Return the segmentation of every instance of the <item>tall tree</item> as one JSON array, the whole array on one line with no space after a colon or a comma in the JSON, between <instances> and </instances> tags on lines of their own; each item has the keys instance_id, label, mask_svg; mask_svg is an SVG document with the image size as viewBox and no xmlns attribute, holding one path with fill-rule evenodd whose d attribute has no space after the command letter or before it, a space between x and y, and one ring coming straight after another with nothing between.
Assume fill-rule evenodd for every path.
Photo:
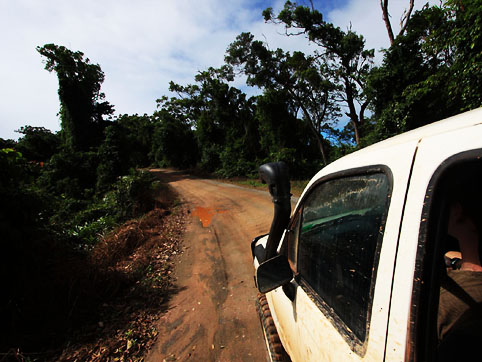
<instances>
[{"instance_id":1,"label":"tall tree","mask_svg":"<svg viewBox=\"0 0 482 362\"><path fill-rule=\"evenodd\" d=\"M174 129L174 121L193 130L197 141L199 152L198 160L202 168L210 172L217 171L224 176L241 175L252 171L250 162L254 162L259 148L258 135L258 129L254 116L254 107L252 99L246 99L246 95L238 89L230 86L228 82L233 79L232 67L224 66L218 69L210 68L197 74L195 78L196 84L184 86L170 82L170 91L177 93L176 97L163 97L157 101L163 116L162 119L170 119L171 129ZM171 117L165 117L166 112Z\"/></svg>"},{"instance_id":2,"label":"tall tree","mask_svg":"<svg viewBox=\"0 0 482 362\"><path fill-rule=\"evenodd\" d=\"M170 166L168 167L186 168L194 166L197 161L197 146L193 131L190 126L165 109L161 109L153 113L154 129L152 137L152 145L151 156L157 165L163 167Z\"/></svg>"},{"instance_id":3,"label":"tall tree","mask_svg":"<svg viewBox=\"0 0 482 362\"><path fill-rule=\"evenodd\" d=\"M45 58L45 69L50 72L55 71L57 75L59 83L58 91L60 103L60 113L63 143L73 151L86 151L91 147L97 147L103 139L103 131L106 125L104 116L110 116L114 111L114 107L104 100L105 95L99 91L104 80L104 74L98 64L91 64L88 58L84 60L84 55L81 51L73 52L65 47L52 44L47 44L42 47L36 47L37 51Z\"/></svg>"},{"instance_id":4,"label":"tall tree","mask_svg":"<svg viewBox=\"0 0 482 362\"><path fill-rule=\"evenodd\" d=\"M384 21L387 31L390 42L390 44L393 44L395 38L390 20L390 16L388 8L389 4L389 0L380 0L380 4L382 11L382 17ZM414 7L414 0L409 0L409 5L408 10L405 10L400 20L400 30L398 34L399 35L403 34L405 31L412 12Z\"/></svg>"},{"instance_id":5,"label":"tall tree","mask_svg":"<svg viewBox=\"0 0 482 362\"><path fill-rule=\"evenodd\" d=\"M284 91L288 93L292 102L291 107L295 116L301 110L303 120L306 122L317 144L325 165L328 161L323 131L329 129L339 110L335 102L334 96L337 86L330 79L330 71L323 56L307 56L300 52L289 53L278 49L274 51L269 50L262 42L254 40L254 36L249 33L241 33L227 49L226 62L241 69L243 73L247 75L247 84L257 86L268 91Z\"/></svg>"},{"instance_id":6,"label":"tall tree","mask_svg":"<svg viewBox=\"0 0 482 362\"><path fill-rule=\"evenodd\" d=\"M280 14L275 16L271 7L263 11L265 21L284 24L287 35L306 35L310 41L320 47L315 53L317 57L322 57L330 72L332 82L337 86L339 101L344 103L347 108L346 114L349 118L353 128L355 143L359 144L361 132L365 122L365 112L369 102L364 91L366 78L370 71L374 54L374 50L366 50L363 37L350 30L344 31L330 23L324 21L321 13L312 7L300 6L287 0Z\"/></svg>"},{"instance_id":7,"label":"tall tree","mask_svg":"<svg viewBox=\"0 0 482 362\"><path fill-rule=\"evenodd\" d=\"M318 170L323 164L320 155L318 145L309 128L308 122L300 122L295 111L291 109L293 103L290 94L284 90L265 90L262 95L257 97L256 106L256 115L259 125L259 138L260 148L259 157L261 162L281 160L288 164L290 170L290 174L297 179L312 178L314 170ZM330 151L328 142L324 145L327 153Z\"/></svg>"},{"instance_id":8,"label":"tall tree","mask_svg":"<svg viewBox=\"0 0 482 362\"><path fill-rule=\"evenodd\" d=\"M122 128L125 141L123 145L128 151L127 158L122 161L127 163L129 168L147 167L152 161L148 156L152 146L152 136L154 129L154 122L151 116L146 114L142 115L126 115L126 114L118 117L115 122L119 124Z\"/></svg>"},{"instance_id":9,"label":"tall tree","mask_svg":"<svg viewBox=\"0 0 482 362\"><path fill-rule=\"evenodd\" d=\"M212 152L217 149L219 153L219 160L224 176L231 176L249 172L251 167L247 161L255 161L259 146L258 129L254 116L254 108L253 99L247 99L246 95L238 89L229 85L228 81L233 80L233 71L231 67L225 66L219 69L210 68L206 71L200 73L195 77L200 89L199 96L204 105L203 109L196 123L196 136L205 149L209 149L208 145L214 146L211 152L211 156L215 156Z\"/></svg>"},{"instance_id":10,"label":"tall tree","mask_svg":"<svg viewBox=\"0 0 482 362\"><path fill-rule=\"evenodd\" d=\"M447 1L443 7L436 6L426 7L414 13L407 25L406 34L397 37L394 43L385 53L383 64L372 72L369 83L369 91L373 100L373 109L377 123L376 129L379 138L385 138L456 114L482 105L482 34L482 5L479 1L471 0L457 1Z\"/></svg>"},{"instance_id":11,"label":"tall tree","mask_svg":"<svg viewBox=\"0 0 482 362\"><path fill-rule=\"evenodd\" d=\"M35 127L26 125L28 126L21 127L19 130L15 131L24 135L17 142L16 148L25 158L31 161L48 161L56 152L57 154L60 144L60 139L58 134L54 134L49 130L42 127Z\"/></svg>"}]
</instances>

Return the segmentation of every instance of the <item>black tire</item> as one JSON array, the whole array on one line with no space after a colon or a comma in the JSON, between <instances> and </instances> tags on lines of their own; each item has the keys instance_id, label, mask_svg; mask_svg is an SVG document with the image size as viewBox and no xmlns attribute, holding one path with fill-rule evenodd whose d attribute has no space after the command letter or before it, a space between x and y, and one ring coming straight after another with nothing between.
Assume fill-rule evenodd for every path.
<instances>
[{"instance_id":1,"label":"black tire","mask_svg":"<svg viewBox=\"0 0 482 362\"><path fill-rule=\"evenodd\" d=\"M259 293L256 302L256 306L260 320L264 335L266 344L268 349L269 360L274 362L285 361L291 361L283 346L281 342L275 325L269 307L265 294Z\"/></svg>"}]
</instances>

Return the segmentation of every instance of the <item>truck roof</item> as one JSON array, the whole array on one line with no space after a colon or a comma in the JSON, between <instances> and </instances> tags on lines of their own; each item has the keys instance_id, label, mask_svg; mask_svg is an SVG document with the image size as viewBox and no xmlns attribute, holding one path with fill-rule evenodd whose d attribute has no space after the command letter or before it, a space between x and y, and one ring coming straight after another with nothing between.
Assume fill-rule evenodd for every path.
<instances>
[{"instance_id":1,"label":"truck roof","mask_svg":"<svg viewBox=\"0 0 482 362\"><path fill-rule=\"evenodd\" d=\"M477 109L459 114L440 121L435 122L401 134L379 142L369 146L355 153L367 152L371 152L375 150L390 147L399 144L422 139L422 138L444 133L450 132L454 130L472 126L482 123L482 107Z\"/></svg>"},{"instance_id":2,"label":"truck roof","mask_svg":"<svg viewBox=\"0 0 482 362\"><path fill-rule=\"evenodd\" d=\"M390 148L395 148L404 154L406 150L407 157L414 157L410 151L421 139L432 136L445 133L449 133L455 130L473 126L482 123L482 107L475 110L469 111L404 133L374 144L347 155L331 163L322 169L313 177L308 186L312 184L319 178L331 173L352 168L361 167L376 161L374 154L383 150L388 153Z\"/></svg>"},{"instance_id":3,"label":"truck roof","mask_svg":"<svg viewBox=\"0 0 482 362\"><path fill-rule=\"evenodd\" d=\"M343 160L343 163L353 161L352 159L359 158L365 158L369 154L380 150L407 143L416 142L426 137L434 136L434 135L451 132L455 130L476 125L482 123L482 107L475 110L470 111L439 121L418 128L401 134L379 142L347 155L336 161L321 170L329 168Z\"/></svg>"}]
</instances>

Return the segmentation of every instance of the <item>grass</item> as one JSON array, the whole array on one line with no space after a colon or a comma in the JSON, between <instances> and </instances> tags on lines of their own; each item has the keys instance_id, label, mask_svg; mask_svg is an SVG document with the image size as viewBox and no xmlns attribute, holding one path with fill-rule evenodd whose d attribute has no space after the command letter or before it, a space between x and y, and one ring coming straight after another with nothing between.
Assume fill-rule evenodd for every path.
<instances>
[{"instance_id":1,"label":"grass","mask_svg":"<svg viewBox=\"0 0 482 362\"><path fill-rule=\"evenodd\" d=\"M242 178L236 178L232 179L223 179L219 181L225 182L245 187L268 191L267 185L262 183L259 179ZM295 196L301 196L302 193L307 184L308 184L309 180L290 180L291 188L291 193Z\"/></svg>"}]
</instances>

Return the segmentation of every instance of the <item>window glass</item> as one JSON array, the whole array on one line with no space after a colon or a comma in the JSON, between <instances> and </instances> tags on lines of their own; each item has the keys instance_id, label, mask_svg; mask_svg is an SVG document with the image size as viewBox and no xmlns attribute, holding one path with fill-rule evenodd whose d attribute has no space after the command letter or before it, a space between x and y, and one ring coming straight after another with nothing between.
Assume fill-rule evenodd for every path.
<instances>
[{"instance_id":1,"label":"window glass","mask_svg":"<svg viewBox=\"0 0 482 362\"><path fill-rule=\"evenodd\" d=\"M480 350L482 323L482 241L482 190L481 186L482 174L481 150L472 150L453 156L442 163L434 174L427 189L424 206L421 217L418 248L411 307L411 330L410 350L418 354L411 359L426 361L435 360L468 360Z\"/></svg>"},{"instance_id":2,"label":"window glass","mask_svg":"<svg viewBox=\"0 0 482 362\"><path fill-rule=\"evenodd\" d=\"M289 261L292 269L296 271L297 269L297 260L298 240L300 219L300 212L298 212L294 217L291 227L287 230L287 237L286 235L287 243L287 251L288 249L287 256Z\"/></svg>"},{"instance_id":3,"label":"window glass","mask_svg":"<svg viewBox=\"0 0 482 362\"><path fill-rule=\"evenodd\" d=\"M298 269L302 278L338 316L361 341L365 340L371 292L371 285L378 240L382 233L382 220L388 204L389 182L384 173L341 178L322 183L313 190L305 202L299 242Z\"/></svg>"}]
</instances>

